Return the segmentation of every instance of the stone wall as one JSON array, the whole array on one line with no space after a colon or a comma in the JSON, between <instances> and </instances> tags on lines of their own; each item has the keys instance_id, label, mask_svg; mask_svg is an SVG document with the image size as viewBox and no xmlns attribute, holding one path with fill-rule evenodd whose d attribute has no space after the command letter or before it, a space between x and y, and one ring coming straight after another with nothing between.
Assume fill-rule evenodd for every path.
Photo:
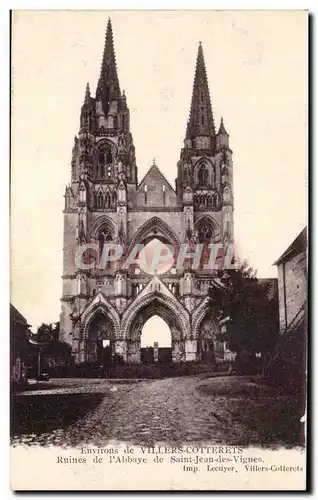
<instances>
[{"instance_id":1,"label":"stone wall","mask_svg":"<svg viewBox=\"0 0 318 500\"><path fill-rule=\"evenodd\" d=\"M160 171L156 166L152 166L138 187L136 195L136 202L135 206L164 207L164 206L171 207L177 206L177 198L175 193L166 180Z\"/></svg>"},{"instance_id":2,"label":"stone wall","mask_svg":"<svg viewBox=\"0 0 318 500\"><path fill-rule=\"evenodd\" d=\"M10 386L12 390L22 388L26 386L28 381L29 346L29 332L28 328L29 326L26 320L12 304L10 304Z\"/></svg>"},{"instance_id":3,"label":"stone wall","mask_svg":"<svg viewBox=\"0 0 318 500\"><path fill-rule=\"evenodd\" d=\"M64 213L64 226L63 249L63 275L70 275L76 272L77 269L75 265L75 255L77 248L76 242L77 234L78 213Z\"/></svg>"},{"instance_id":4,"label":"stone wall","mask_svg":"<svg viewBox=\"0 0 318 500\"><path fill-rule=\"evenodd\" d=\"M307 299L307 254L305 250L304 252L294 256L289 260L283 262L278 265L278 277L279 299L279 310L280 330L285 329L287 325L289 325L296 315Z\"/></svg>"}]
</instances>

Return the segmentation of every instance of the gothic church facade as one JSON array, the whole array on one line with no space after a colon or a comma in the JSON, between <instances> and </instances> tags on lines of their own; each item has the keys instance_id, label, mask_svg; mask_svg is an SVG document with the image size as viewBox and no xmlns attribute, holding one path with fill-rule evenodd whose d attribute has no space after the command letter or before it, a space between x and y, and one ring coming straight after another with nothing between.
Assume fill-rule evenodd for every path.
<instances>
[{"instance_id":1,"label":"gothic church facade","mask_svg":"<svg viewBox=\"0 0 318 500\"><path fill-rule=\"evenodd\" d=\"M60 338L71 345L75 362L98 362L103 340L108 340L113 354L119 354L125 362L140 363L140 342L143 326L150 317L158 315L167 322L171 332L173 362L201 360L207 352L213 351L217 356L222 354L223 345L216 338L220 327L207 309L207 292L213 281L213 271L189 266L179 269L175 266L161 274L148 274L136 265L124 270L120 261L108 262L104 269L98 267L83 269L76 266L75 253L84 244L96 241L101 253L105 243L119 243L128 253L136 244L145 245L155 239L178 249L182 243L190 244L201 243L206 244L233 241L233 177L232 152L229 146L229 136L222 121L216 133L201 42L198 49L189 119L180 158L177 164L175 186L171 186L154 162L143 179L139 181L127 99L120 89L114 50L112 27L109 19L107 27L101 70L95 96L91 95L88 84L80 115L80 130L74 141L71 165L71 181L65 191L64 225L62 310L60 320ZM92 252L90 259L98 259Z\"/></svg>"}]
</instances>

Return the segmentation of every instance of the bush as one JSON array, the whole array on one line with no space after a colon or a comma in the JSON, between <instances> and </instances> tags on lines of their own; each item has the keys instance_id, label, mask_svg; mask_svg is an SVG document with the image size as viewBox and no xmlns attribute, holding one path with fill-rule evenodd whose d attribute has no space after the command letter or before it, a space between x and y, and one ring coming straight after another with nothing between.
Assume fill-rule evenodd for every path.
<instances>
[{"instance_id":1,"label":"bush","mask_svg":"<svg viewBox=\"0 0 318 500\"><path fill-rule=\"evenodd\" d=\"M170 377L174 377L204 373L211 371L211 366L197 362L185 362L183 363L168 363L170 364L156 363L147 365L139 364L128 364L121 366L111 367L107 375L111 378L147 378L152 379Z\"/></svg>"},{"instance_id":2,"label":"bush","mask_svg":"<svg viewBox=\"0 0 318 500\"><path fill-rule=\"evenodd\" d=\"M217 372L222 372L222 373L231 371L230 370L230 365L232 364L228 361L220 361L222 362L217 362L216 369Z\"/></svg>"},{"instance_id":3,"label":"bush","mask_svg":"<svg viewBox=\"0 0 318 500\"><path fill-rule=\"evenodd\" d=\"M146 378L153 379L197 374L210 372L216 370L211 365L200 362L166 363L140 364L124 363L118 359L118 363L107 367L101 366L97 363L81 363L77 365L65 367L56 370L50 373L50 377L72 377L95 378L107 378L130 379Z\"/></svg>"},{"instance_id":4,"label":"bush","mask_svg":"<svg viewBox=\"0 0 318 500\"><path fill-rule=\"evenodd\" d=\"M235 360L233 364L233 368L237 375L253 375L261 373L262 367L262 362L260 358L256 358L255 354L246 351L238 352Z\"/></svg>"}]
</instances>

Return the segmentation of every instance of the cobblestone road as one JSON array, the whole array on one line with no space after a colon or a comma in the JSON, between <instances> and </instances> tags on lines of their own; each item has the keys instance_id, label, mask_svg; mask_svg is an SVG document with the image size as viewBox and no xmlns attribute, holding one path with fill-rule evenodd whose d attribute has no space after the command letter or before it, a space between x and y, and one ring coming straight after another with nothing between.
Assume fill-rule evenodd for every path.
<instances>
[{"instance_id":1,"label":"cobblestone road","mask_svg":"<svg viewBox=\"0 0 318 500\"><path fill-rule=\"evenodd\" d=\"M172 442L181 444L185 442L207 442L241 444L253 441L258 441L258 436L241 424L237 423L231 414L226 409L224 403L225 398L219 397L212 397L198 390L201 384L200 377L183 377L183 378L159 380L138 385L134 390L125 393L115 405L109 411L107 418L100 422L100 434L94 438L95 444L102 445L106 436L111 440L126 441L136 444L152 446L159 442Z\"/></svg>"},{"instance_id":2,"label":"cobblestone road","mask_svg":"<svg viewBox=\"0 0 318 500\"><path fill-rule=\"evenodd\" d=\"M27 434L12 437L12 444L52 444L62 446L106 445L110 442L125 442L137 445L153 445L166 442L177 444L188 442L195 443L205 442L238 445L245 445L259 442L259 436L234 416L228 408L229 395L221 391L211 392L202 390L202 386L209 386L209 381L201 376L188 376L177 378L137 382L130 384L100 380L96 381L70 380L66 381L59 387L34 392L38 394L84 394L95 393L101 395L101 402L95 407L66 427L55 429L51 433ZM228 377L221 377L213 382L219 388L227 384ZM27 391L25 398L32 396L33 391Z\"/></svg>"}]
</instances>

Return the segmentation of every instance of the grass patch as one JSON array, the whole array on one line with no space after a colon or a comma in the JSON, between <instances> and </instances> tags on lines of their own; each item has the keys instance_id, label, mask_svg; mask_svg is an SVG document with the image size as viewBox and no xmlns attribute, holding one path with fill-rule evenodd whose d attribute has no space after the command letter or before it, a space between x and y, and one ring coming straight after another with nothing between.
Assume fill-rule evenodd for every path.
<instances>
[{"instance_id":1,"label":"grass patch","mask_svg":"<svg viewBox=\"0 0 318 500\"><path fill-rule=\"evenodd\" d=\"M196 389L212 398L222 398L222 407L234 417L235 421L243 424L249 429L258 433L260 442L264 446L275 446L284 445L290 447L304 445L304 425L299 421L304 412L304 402L302 397L298 394L281 393L280 388L266 386L259 377L225 377L204 380Z\"/></svg>"},{"instance_id":2,"label":"grass patch","mask_svg":"<svg viewBox=\"0 0 318 500\"><path fill-rule=\"evenodd\" d=\"M11 397L11 408L10 431L11 437L18 436L25 434L33 434L49 433L56 429L64 428L78 419L99 405L105 396L105 394L59 394L37 395L31 395L25 396L16 394Z\"/></svg>"},{"instance_id":3,"label":"grass patch","mask_svg":"<svg viewBox=\"0 0 318 500\"><path fill-rule=\"evenodd\" d=\"M285 397L280 398L262 399L244 399L237 401L229 401L229 412L234 416L251 429L258 432L263 445L273 445L284 444L287 446L304 446L303 424L299 421L302 415L301 405L298 399Z\"/></svg>"},{"instance_id":4,"label":"grass patch","mask_svg":"<svg viewBox=\"0 0 318 500\"><path fill-rule=\"evenodd\" d=\"M262 384L250 377L239 377L241 378L231 376L227 377L222 376L222 377L212 379L208 379L201 384L198 388L203 393L213 396L219 396L240 397L244 396L255 397L259 397L268 396L275 393L274 389Z\"/></svg>"}]
</instances>

